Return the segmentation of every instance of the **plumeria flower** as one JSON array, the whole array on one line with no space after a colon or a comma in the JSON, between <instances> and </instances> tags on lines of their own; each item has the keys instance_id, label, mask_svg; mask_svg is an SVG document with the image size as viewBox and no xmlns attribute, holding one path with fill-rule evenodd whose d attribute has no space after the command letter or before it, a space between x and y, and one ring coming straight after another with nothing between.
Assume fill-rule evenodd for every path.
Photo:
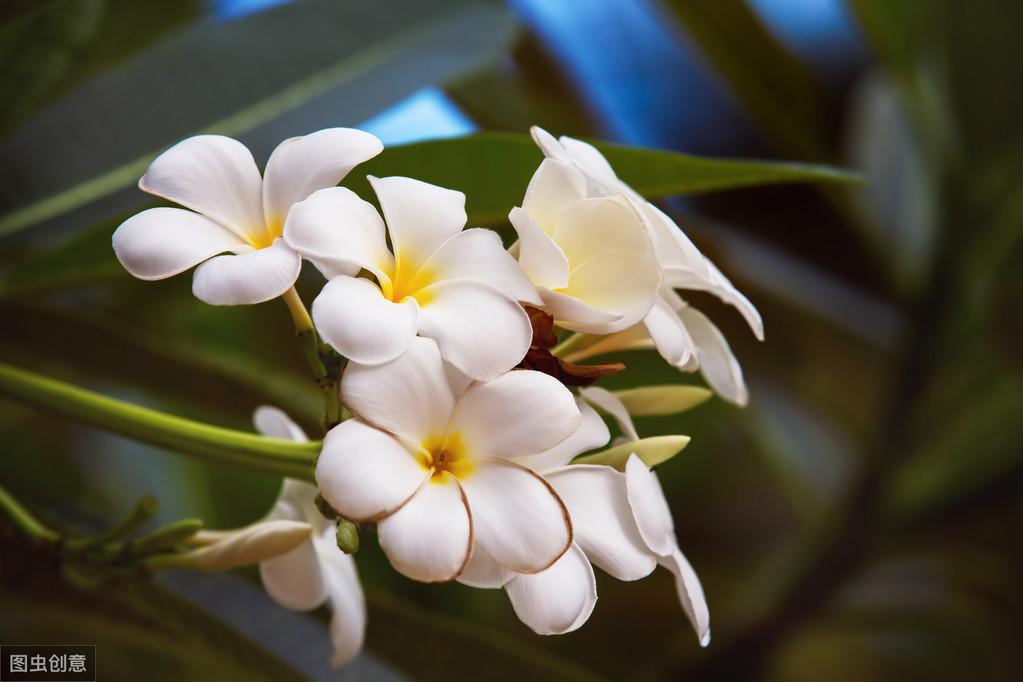
<instances>
[{"instance_id":1,"label":"plumeria flower","mask_svg":"<svg viewBox=\"0 0 1023 682\"><path fill-rule=\"evenodd\" d=\"M689 562L678 547L671 514L656 475L634 454L628 458L624 473L603 465L569 463L576 455L607 443L610 434L605 424L585 401L578 399L583 418L578 431L564 443L525 461L539 469L568 507L574 530L572 549L547 570L529 576L507 570L478 548L459 581L478 588L505 588L517 617L538 634L563 634L579 628L588 620L597 599L592 563L619 580L632 581L647 576L660 564L674 574L679 601L704 647L710 642L709 614L702 587Z\"/></svg>"},{"instance_id":2,"label":"plumeria flower","mask_svg":"<svg viewBox=\"0 0 1023 682\"><path fill-rule=\"evenodd\" d=\"M321 515L315 505L316 487L301 481L285 479L279 496L266 520L286 520L303 522L312 526L313 532L308 540L286 554L260 562L260 573L264 588L277 603L289 609L303 611L315 608L328 601L333 613L330 625L330 634L334 649L331 663L336 667L351 660L362 648L367 616L365 598L359 582L354 560L339 549L335 537L335 525ZM283 411L263 405L253 415L258 432L270 437L304 442L307 436Z\"/></svg>"},{"instance_id":3,"label":"plumeria flower","mask_svg":"<svg viewBox=\"0 0 1023 682\"><path fill-rule=\"evenodd\" d=\"M353 167L377 155L384 147L374 135L354 129L332 128L283 141L271 154L262 178L250 151L237 140L217 135L203 135L187 138L155 158L138 184L141 190L180 204L186 209L163 207L146 210L125 221L113 234L113 248L121 264L136 278L159 281L199 265L193 277L193 291L198 299L213 305L255 304L281 296L293 286L301 267L301 257L280 239L291 206L319 189L336 185Z\"/></svg>"},{"instance_id":4,"label":"plumeria flower","mask_svg":"<svg viewBox=\"0 0 1023 682\"><path fill-rule=\"evenodd\" d=\"M357 522L376 522L380 545L394 567L409 578L429 583L455 580L464 570L474 549L485 552L501 567L528 575L548 568L571 548L573 531L565 505L545 479L519 460L551 448L576 431L582 419L570 392L551 376L528 370L514 370L486 383L468 383L455 372L447 372L435 341L417 336L404 354L389 364L374 366L351 364L344 373L340 388L343 401L355 416L330 430L325 438L316 469L316 479L324 499L343 516Z\"/></svg>"},{"instance_id":5,"label":"plumeria flower","mask_svg":"<svg viewBox=\"0 0 1023 682\"><path fill-rule=\"evenodd\" d=\"M605 157L593 145L565 136L557 139L538 126L530 129L534 140L548 158L573 166L585 176L587 196L626 195L639 210L652 237L663 280L658 298L640 325L624 332L621 337L602 341L602 352L652 344L669 363L686 372L701 368L709 384L724 398L739 405L745 405L748 396L739 366L721 332L701 313L684 302L674 290L679 289L703 290L713 294L740 312L758 339L763 341L763 324L760 314L752 304L689 239L672 219L618 178Z\"/></svg>"},{"instance_id":6,"label":"plumeria flower","mask_svg":"<svg viewBox=\"0 0 1023 682\"><path fill-rule=\"evenodd\" d=\"M638 323L648 315L657 297L660 273L651 240L638 210L623 194L588 197L586 176L572 164L545 158L530 181L521 207L514 207L508 217L519 235L518 254L519 262L539 291L545 308L562 328L596 334L607 334L623 330Z\"/></svg>"},{"instance_id":7,"label":"plumeria flower","mask_svg":"<svg viewBox=\"0 0 1023 682\"><path fill-rule=\"evenodd\" d=\"M540 304L536 291L513 258L505 251L496 232L478 228L466 230L465 194L405 177L370 178L387 224L371 205L346 188L323 189L294 207L284 232L286 243L316 264L329 281L314 302L311 315L321 336L343 355L360 364L376 365L392 361L408 350L417 334L434 339L444 359L475 379L490 379L515 366L525 354L531 341L531 323L518 301ZM372 274L374 280L357 276L362 269ZM387 248L388 232L394 253Z\"/></svg>"}]
</instances>

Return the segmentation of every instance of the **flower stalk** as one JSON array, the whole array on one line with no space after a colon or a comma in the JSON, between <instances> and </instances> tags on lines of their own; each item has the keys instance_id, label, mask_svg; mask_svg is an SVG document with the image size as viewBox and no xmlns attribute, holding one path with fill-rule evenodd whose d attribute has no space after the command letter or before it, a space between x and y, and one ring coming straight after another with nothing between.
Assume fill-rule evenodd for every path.
<instances>
[{"instance_id":1,"label":"flower stalk","mask_svg":"<svg viewBox=\"0 0 1023 682\"><path fill-rule=\"evenodd\" d=\"M317 441L302 443L280 440L211 425L171 415L111 398L5 364L0 363L0 396L8 397L24 405L44 410L146 443L216 463L282 476L309 481L313 480L313 462L321 444Z\"/></svg>"},{"instance_id":2,"label":"flower stalk","mask_svg":"<svg viewBox=\"0 0 1023 682\"><path fill-rule=\"evenodd\" d=\"M0 486L0 509L24 535L42 542L55 543L60 540L60 534L46 527L6 491L4 487Z\"/></svg>"}]
</instances>

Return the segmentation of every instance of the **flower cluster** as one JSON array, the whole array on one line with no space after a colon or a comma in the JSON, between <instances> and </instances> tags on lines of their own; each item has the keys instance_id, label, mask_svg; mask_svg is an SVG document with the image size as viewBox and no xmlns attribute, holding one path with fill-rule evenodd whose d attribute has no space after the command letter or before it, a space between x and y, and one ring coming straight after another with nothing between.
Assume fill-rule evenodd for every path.
<instances>
[{"instance_id":1,"label":"flower cluster","mask_svg":"<svg viewBox=\"0 0 1023 682\"><path fill-rule=\"evenodd\" d=\"M266 520L308 524L308 539L260 565L268 593L285 608L308 609L330 602L336 665L349 659L360 649L367 612L352 558L339 549L330 515L336 512L343 523L375 526L380 546L396 570L420 582L457 581L476 588L505 590L518 617L538 634L573 632L587 620L597 600L594 565L622 581L638 580L662 565L675 576L680 603L703 645L709 643L709 614L700 583L678 545L667 501L652 468L689 442L682 436L640 439L630 415L678 413L706 397L693 387L649 387L614 393L590 384L624 366L578 364L585 359L620 350L654 347L674 368L697 371L722 398L742 406L748 398L741 371L721 332L677 290L706 290L737 309L760 339L763 327L758 312L668 216L619 179L605 158L591 145L534 128L532 136L545 156L509 217L519 240L508 249L491 229L469 227L463 193L405 177L368 177L380 209L338 183L359 164L381 153L384 145L366 132L337 128L287 140L272 153L262 176L246 147L229 138L207 135L186 139L157 158L140 181L139 188L185 207L144 210L121 225L112 237L116 255L131 275L158 280L195 268L193 290L198 299L214 305L253 304L284 296L295 307L294 285L305 259L327 279L310 313L321 350L340 358L341 375L328 381L349 417L328 427L315 470L316 486L288 479ZM256 413L257 430L271 437L305 441L303 432L281 411L263 406ZM608 416L620 434L612 444Z\"/></svg>"}]
</instances>

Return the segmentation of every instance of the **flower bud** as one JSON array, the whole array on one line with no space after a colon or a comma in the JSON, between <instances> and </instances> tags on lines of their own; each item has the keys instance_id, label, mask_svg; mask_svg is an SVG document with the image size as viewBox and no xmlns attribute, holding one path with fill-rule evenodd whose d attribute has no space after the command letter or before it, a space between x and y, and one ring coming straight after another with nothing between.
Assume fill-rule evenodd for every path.
<instances>
[{"instance_id":1,"label":"flower bud","mask_svg":"<svg viewBox=\"0 0 1023 682\"><path fill-rule=\"evenodd\" d=\"M238 567L258 563L287 553L311 537L312 527L305 523L283 520L268 520L220 535L216 541L201 548L184 554L154 555L148 563L151 568L175 567L208 572L226 571Z\"/></svg>"},{"instance_id":2,"label":"flower bud","mask_svg":"<svg viewBox=\"0 0 1023 682\"><path fill-rule=\"evenodd\" d=\"M634 417L671 415L686 411L706 401L713 395L711 391L703 387L690 385L658 385L633 388L613 392L615 396L622 402L629 413Z\"/></svg>"},{"instance_id":3,"label":"flower bud","mask_svg":"<svg viewBox=\"0 0 1023 682\"><path fill-rule=\"evenodd\" d=\"M359 545L359 541L358 528L356 524L346 519L341 518L337 523L336 540L338 548L346 554L354 554L358 551Z\"/></svg>"},{"instance_id":4,"label":"flower bud","mask_svg":"<svg viewBox=\"0 0 1023 682\"><path fill-rule=\"evenodd\" d=\"M689 436L679 435L666 435L644 438L634 441L628 441L602 451L576 459L573 464L592 464L609 466L624 472L626 463L631 455L635 454L649 467L653 467L673 457L686 447L690 441Z\"/></svg>"}]
</instances>

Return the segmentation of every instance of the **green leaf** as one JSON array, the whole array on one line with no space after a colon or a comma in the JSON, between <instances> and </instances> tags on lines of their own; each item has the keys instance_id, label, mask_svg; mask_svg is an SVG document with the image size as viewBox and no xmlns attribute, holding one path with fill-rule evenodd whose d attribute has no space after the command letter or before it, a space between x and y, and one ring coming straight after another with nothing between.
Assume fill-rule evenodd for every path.
<instances>
[{"instance_id":1,"label":"green leaf","mask_svg":"<svg viewBox=\"0 0 1023 682\"><path fill-rule=\"evenodd\" d=\"M834 157L828 126L829 114L822 89L809 69L774 38L745 0L668 0L667 5L684 26L688 35L731 86L735 93L749 109L764 132L783 152L808 160L823 161Z\"/></svg>"},{"instance_id":2,"label":"green leaf","mask_svg":"<svg viewBox=\"0 0 1023 682\"><path fill-rule=\"evenodd\" d=\"M197 0L141 3L133 0L112 0L85 2L78 0L51 0L41 3L0 28L0 98L6 105L0 112L0 138L4 137L41 106L100 71L123 61L155 40L199 16L202 4Z\"/></svg>"},{"instance_id":3,"label":"green leaf","mask_svg":"<svg viewBox=\"0 0 1023 682\"><path fill-rule=\"evenodd\" d=\"M345 182L364 196L372 195L362 173L380 176L403 175L466 192L470 225L491 225L503 223L512 207L520 204L530 178L543 157L528 135L486 132L455 139L429 141L391 148L359 169L359 176ZM794 163L703 158L675 152L631 147L594 141L622 179L647 198L655 198L780 183L813 182L850 184L861 181L857 174L826 166Z\"/></svg>"},{"instance_id":4,"label":"green leaf","mask_svg":"<svg viewBox=\"0 0 1023 682\"><path fill-rule=\"evenodd\" d=\"M562 659L539 647L515 640L478 623L469 623L430 611L426 611L382 593L373 593L369 595L370 615L368 620L367 649L403 672L422 682L457 680L486 680L490 682L533 680L596 682L603 678L568 660Z\"/></svg>"},{"instance_id":5,"label":"green leaf","mask_svg":"<svg viewBox=\"0 0 1023 682\"><path fill-rule=\"evenodd\" d=\"M45 116L30 121L0 151L0 164L17 170L19 183L0 184L0 204L14 208L0 218L0 234L11 233L77 209L135 184L156 154L186 136L204 132L243 137L263 160L279 139L330 125L353 125L426 84L458 74L467 67L500 51L515 31L511 14L496 5L436 0L397 0L387 3L309 0L281 6L229 23L202 22L157 45L111 74L83 85L48 108Z\"/></svg>"},{"instance_id":6,"label":"green leaf","mask_svg":"<svg viewBox=\"0 0 1023 682\"><path fill-rule=\"evenodd\" d=\"M610 466L623 471L631 455L635 454L649 467L653 467L670 459L683 450L690 443L690 437L682 435L666 435L645 438L635 441L627 442L593 454L578 458L572 463L579 464L596 464Z\"/></svg>"},{"instance_id":7,"label":"green leaf","mask_svg":"<svg viewBox=\"0 0 1023 682\"><path fill-rule=\"evenodd\" d=\"M0 341L0 347L37 362L78 370L91 379L115 379L143 391L159 390L161 400L176 396L184 404L194 406L198 398L207 409L237 404L237 396L247 396L242 408L246 410L261 402L279 406L304 423L318 424L322 416L322 396L311 379L252 357L241 348L220 348L213 344L188 343L123 319L111 320L92 311L84 312L62 306L19 304L0 305L0 313L10 324L10 330Z\"/></svg>"}]
</instances>

